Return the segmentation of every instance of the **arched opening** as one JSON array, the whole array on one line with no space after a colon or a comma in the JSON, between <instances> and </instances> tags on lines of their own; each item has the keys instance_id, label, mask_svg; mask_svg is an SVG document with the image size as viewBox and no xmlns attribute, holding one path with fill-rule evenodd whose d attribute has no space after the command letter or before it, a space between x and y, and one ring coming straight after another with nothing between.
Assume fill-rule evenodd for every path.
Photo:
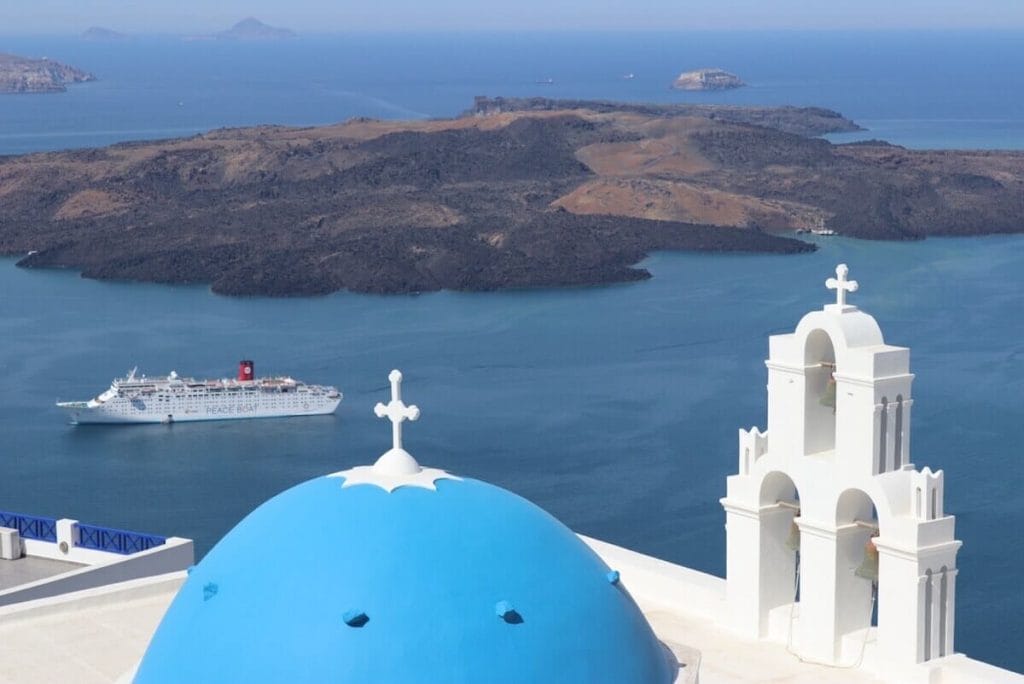
<instances>
[{"instance_id":1,"label":"arched opening","mask_svg":"<svg viewBox=\"0 0 1024 684\"><path fill-rule=\"evenodd\" d=\"M877 624L877 604L879 569L879 556L873 540L879 535L880 525L877 510L870 496L861 490L851 489L843 492L838 499L836 514L837 539L836 550L836 612L840 636L863 630Z\"/></svg>"},{"instance_id":2,"label":"arched opening","mask_svg":"<svg viewBox=\"0 0 1024 684\"><path fill-rule=\"evenodd\" d=\"M762 634L767 634L769 613L774 609L790 605L790 626L792 621L792 606L799 600L799 579L800 533L795 521L800 509L799 492L793 480L786 474L779 472L768 473L762 482L760 494L760 556L759 579L761 600L759 621Z\"/></svg>"},{"instance_id":3,"label":"arched opening","mask_svg":"<svg viewBox=\"0 0 1024 684\"><path fill-rule=\"evenodd\" d=\"M809 454L835 450L836 415L837 401L835 374L836 368L835 350L831 339L825 331L819 329L811 332L807 337L805 351L805 372L804 452Z\"/></svg>"}]
</instances>

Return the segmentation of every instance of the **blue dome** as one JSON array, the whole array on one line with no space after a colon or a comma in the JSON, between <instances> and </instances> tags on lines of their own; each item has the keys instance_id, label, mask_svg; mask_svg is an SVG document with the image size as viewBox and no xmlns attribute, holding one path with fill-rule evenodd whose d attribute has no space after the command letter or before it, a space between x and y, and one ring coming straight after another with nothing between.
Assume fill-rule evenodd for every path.
<instances>
[{"instance_id":1,"label":"blue dome","mask_svg":"<svg viewBox=\"0 0 1024 684\"><path fill-rule=\"evenodd\" d=\"M440 479L435 490L409 486L389 492L371 483L342 487L343 478L326 476L299 485L262 504L220 541L191 573L163 619L138 669L135 682L318 682L375 684L450 683L667 684L675 679L676 667L633 601L599 557L567 528L540 508L509 492L476 480Z\"/></svg>"}]
</instances>

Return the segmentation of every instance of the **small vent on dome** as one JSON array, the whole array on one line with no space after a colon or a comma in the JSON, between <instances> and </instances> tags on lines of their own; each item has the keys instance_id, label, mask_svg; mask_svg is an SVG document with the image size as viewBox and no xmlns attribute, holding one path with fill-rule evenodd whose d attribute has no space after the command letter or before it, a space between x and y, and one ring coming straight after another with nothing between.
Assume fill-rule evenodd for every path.
<instances>
[{"instance_id":1,"label":"small vent on dome","mask_svg":"<svg viewBox=\"0 0 1024 684\"><path fill-rule=\"evenodd\" d=\"M499 601L494 608L497 616L509 624L519 624L523 623L523 618L515 609L509 601Z\"/></svg>"},{"instance_id":2,"label":"small vent on dome","mask_svg":"<svg viewBox=\"0 0 1024 684\"><path fill-rule=\"evenodd\" d=\"M344 623L351 627L360 628L369 622L369 618L364 611L357 610L348 610L343 616Z\"/></svg>"},{"instance_id":3,"label":"small vent on dome","mask_svg":"<svg viewBox=\"0 0 1024 684\"><path fill-rule=\"evenodd\" d=\"M620 580L620 573L616 570L611 570L606 575L608 582L613 585L618 585Z\"/></svg>"}]
</instances>

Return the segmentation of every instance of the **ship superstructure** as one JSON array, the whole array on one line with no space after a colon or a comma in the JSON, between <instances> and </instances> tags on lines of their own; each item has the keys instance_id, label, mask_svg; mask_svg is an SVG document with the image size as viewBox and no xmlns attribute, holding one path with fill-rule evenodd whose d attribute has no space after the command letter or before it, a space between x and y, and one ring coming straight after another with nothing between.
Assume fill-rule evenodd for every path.
<instances>
[{"instance_id":1,"label":"ship superstructure","mask_svg":"<svg viewBox=\"0 0 1024 684\"><path fill-rule=\"evenodd\" d=\"M107 390L87 401L58 402L57 406L70 411L74 423L163 423L214 420L319 415L333 414L343 397L336 387L308 384L288 376L255 378L253 360L244 360L239 363L238 376L233 379L200 380L179 376L174 370L167 376L151 377L137 375L137 369L130 372L125 378L115 379Z\"/></svg>"}]
</instances>

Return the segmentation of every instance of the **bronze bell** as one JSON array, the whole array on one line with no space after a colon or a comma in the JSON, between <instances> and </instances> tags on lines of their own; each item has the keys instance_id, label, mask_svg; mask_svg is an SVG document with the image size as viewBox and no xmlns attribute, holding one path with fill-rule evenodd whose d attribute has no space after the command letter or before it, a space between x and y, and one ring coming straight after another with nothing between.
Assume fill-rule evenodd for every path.
<instances>
[{"instance_id":1,"label":"bronze bell","mask_svg":"<svg viewBox=\"0 0 1024 684\"><path fill-rule=\"evenodd\" d=\"M800 547L800 530L795 520L791 522L790 531L787 539L785 545L790 551L799 551Z\"/></svg>"},{"instance_id":2,"label":"bronze bell","mask_svg":"<svg viewBox=\"0 0 1024 684\"><path fill-rule=\"evenodd\" d=\"M836 382L833 376L831 374L826 386L823 394L820 400L820 404L832 408L835 412L836 404Z\"/></svg>"},{"instance_id":3,"label":"bronze bell","mask_svg":"<svg viewBox=\"0 0 1024 684\"><path fill-rule=\"evenodd\" d=\"M865 543L864 550L864 559L860 566L855 570L855 575L872 581L877 583L879 576L879 555L878 550L874 542L874 537L870 537Z\"/></svg>"}]
</instances>

